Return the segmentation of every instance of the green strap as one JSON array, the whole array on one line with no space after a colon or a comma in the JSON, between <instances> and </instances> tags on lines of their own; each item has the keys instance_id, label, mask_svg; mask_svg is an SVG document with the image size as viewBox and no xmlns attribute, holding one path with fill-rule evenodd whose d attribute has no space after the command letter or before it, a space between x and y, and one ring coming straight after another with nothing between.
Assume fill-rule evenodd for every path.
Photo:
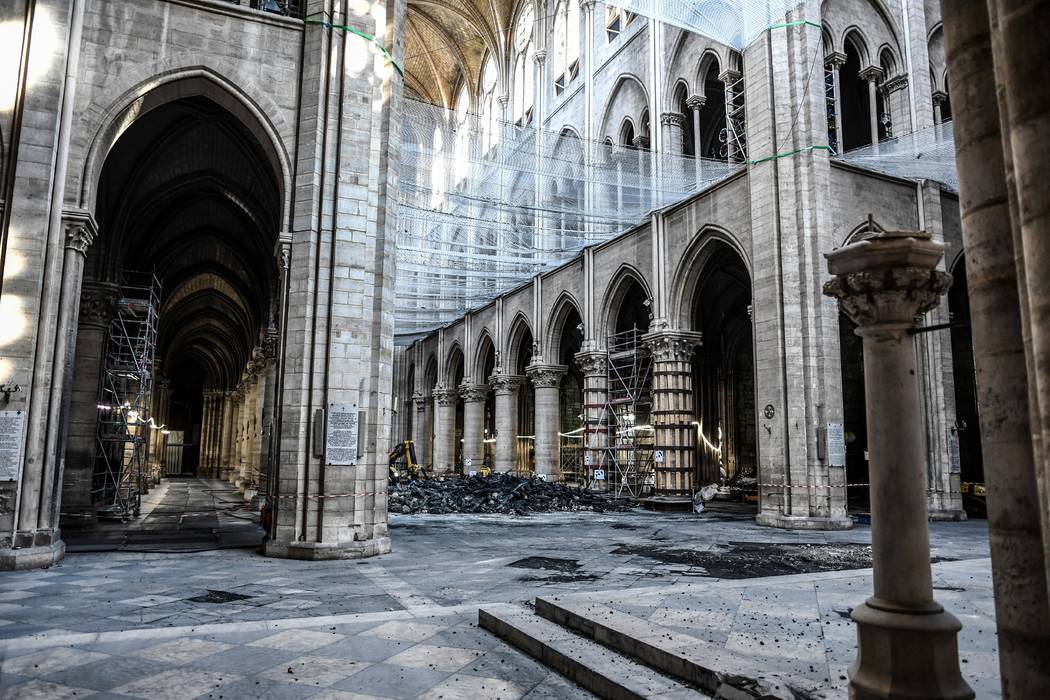
<instances>
[{"instance_id":1,"label":"green strap","mask_svg":"<svg viewBox=\"0 0 1050 700\"><path fill-rule=\"evenodd\" d=\"M803 153L806 153L818 150L831 151L831 147L826 145L812 145L807 147L789 151L783 152L763 158L747 161L747 165L755 165Z\"/></svg>"},{"instance_id":2,"label":"green strap","mask_svg":"<svg viewBox=\"0 0 1050 700\"><path fill-rule=\"evenodd\" d=\"M388 50L379 41L376 37L353 27L345 25L337 25L325 20L306 18L303 23L320 25L327 28L342 30L360 37L374 44L382 54L393 66L403 80L405 76L403 69L394 59Z\"/></svg>"},{"instance_id":3,"label":"green strap","mask_svg":"<svg viewBox=\"0 0 1050 700\"><path fill-rule=\"evenodd\" d=\"M798 26L811 26L820 29L822 28L820 24L809 20L799 20L795 21L771 25L767 27L767 31L776 29L787 28Z\"/></svg>"}]
</instances>

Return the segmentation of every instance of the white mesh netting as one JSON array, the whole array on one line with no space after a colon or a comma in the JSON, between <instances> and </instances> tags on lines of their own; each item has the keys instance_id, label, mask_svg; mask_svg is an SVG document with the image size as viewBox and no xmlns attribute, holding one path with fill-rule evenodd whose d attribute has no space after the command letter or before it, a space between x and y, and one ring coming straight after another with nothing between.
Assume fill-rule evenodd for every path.
<instances>
[{"instance_id":1,"label":"white mesh netting","mask_svg":"<svg viewBox=\"0 0 1050 700\"><path fill-rule=\"evenodd\" d=\"M912 179L927 179L939 182L954 192L958 192L958 180L956 168L953 126L949 120L941 124L883 141L877 144L848 151L837 158L846 163L894 176Z\"/></svg>"},{"instance_id":2,"label":"white mesh netting","mask_svg":"<svg viewBox=\"0 0 1050 700\"><path fill-rule=\"evenodd\" d=\"M604 0L609 5L613 5L708 37L739 50L743 48L766 29L785 20L790 9L799 4L799 0Z\"/></svg>"},{"instance_id":3,"label":"white mesh netting","mask_svg":"<svg viewBox=\"0 0 1050 700\"><path fill-rule=\"evenodd\" d=\"M399 212L396 330L400 336L430 330L524 282L537 273L565 262L587 245L607 239L641 222L652 211L672 204L725 177L742 165L586 141L571 131L554 132L486 119L467 113L456 113L421 101L405 99L403 112Z\"/></svg>"}]
</instances>

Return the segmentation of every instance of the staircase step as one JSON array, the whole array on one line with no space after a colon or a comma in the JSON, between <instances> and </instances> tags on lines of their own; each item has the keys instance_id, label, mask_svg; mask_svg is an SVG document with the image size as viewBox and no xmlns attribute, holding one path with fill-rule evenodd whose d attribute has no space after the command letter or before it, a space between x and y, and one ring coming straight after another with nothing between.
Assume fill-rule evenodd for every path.
<instances>
[{"instance_id":1,"label":"staircase step","mask_svg":"<svg viewBox=\"0 0 1050 700\"><path fill-rule=\"evenodd\" d=\"M520 606L500 605L479 609L479 625L599 697L609 700L637 700L651 698L661 700L687 700L707 697L698 691L676 680L667 677L652 669L540 617Z\"/></svg>"},{"instance_id":2,"label":"staircase step","mask_svg":"<svg viewBox=\"0 0 1050 700\"><path fill-rule=\"evenodd\" d=\"M581 634L585 637L656 670L701 689L712 697L730 700L761 698L781 698L788 700L798 697L792 690L780 683L761 679L762 670L739 655L730 653L718 646L649 621L599 604L575 603L540 597L536 599L536 615Z\"/></svg>"}]
</instances>

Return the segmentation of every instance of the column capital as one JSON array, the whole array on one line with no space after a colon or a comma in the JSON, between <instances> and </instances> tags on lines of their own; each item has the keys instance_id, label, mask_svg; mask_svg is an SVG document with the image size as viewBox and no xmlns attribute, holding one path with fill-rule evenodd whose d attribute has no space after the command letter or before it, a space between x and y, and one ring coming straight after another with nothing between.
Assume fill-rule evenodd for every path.
<instances>
[{"instance_id":1,"label":"column capital","mask_svg":"<svg viewBox=\"0 0 1050 700\"><path fill-rule=\"evenodd\" d=\"M608 358L607 353L598 351L578 352L574 357L575 362L585 377L598 376L603 376L607 374L608 370Z\"/></svg>"},{"instance_id":2,"label":"column capital","mask_svg":"<svg viewBox=\"0 0 1050 700\"><path fill-rule=\"evenodd\" d=\"M718 75L718 80L724 83L731 83L739 81L743 74L739 71L731 69L727 69Z\"/></svg>"},{"instance_id":3,"label":"column capital","mask_svg":"<svg viewBox=\"0 0 1050 700\"><path fill-rule=\"evenodd\" d=\"M517 393L520 387L524 384L526 377L519 375L497 374L493 374L490 379L495 395L513 395Z\"/></svg>"},{"instance_id":4,"label":"column capital","mask_svg":"<svg viewBox=\"0 0 1050 700\"><path fill-rule=\"evenodd\" d=\"M489 390L488 384L461 384L459 388L459 394L465 403L483 402L486 398Z\"/></svg>"},{"instance_id":5,"label":"column capital","mask_svg":"<svg viewBox=\"0 0 1050 700\"><path fill-rule=\"evenodd\" d=\"M945 249L944 244L934 241L926 231L884 231L869 218L870 235L857 242L826 254L829 272L835 277L824 284L824 294L837 299L840 310L858 325L858 334L865 335L880 332L902 332L915 326L915 317L937 306L939 299L951 286L951 274L936 269Z\"/></svg>"},{"instance_id":6,"label":"column capital","mask_svg":"<svg viewBox=\"0 0 1050 700\"><path fill-rule=\"evenodd\" d=\"M825 55L824 60L825 66L835 69L840 69L845 63L847 59L846 53L838 52L832 52Z\"/></svg>"},{"instance_id":7,"label":"column capital","mask_svg":"<svg viewBox=\"0 0 1050 700\"><path fill-rule=\"evenodd\" d=\"M948 94L942 91L938 90L932 93L932 98L933 102L937 105L941 105L948 100Z\"/></svg>"},{"instance_id":8,"label":"column capital","mask_svg":"<svg viewBox=\"0 0 1050 700\"><path fill-rule=\"evenodd\" d=\"M526 373L533 383L536 388L554 388L559 386L560 381L568 371L568 367L563 365L534 364L526 368Z\"/></svg>"},{"instance_id":9,"label":"column capital","mask_svg":"<svg viewBox=\"0 0 1050 700\"><path fill-rule=\"evenodd\" d=\"M858 76L863 80L870 82L877 82L884 76L885 72L880 66L869 66L859 72Z\"/></svg>"},{"instance_id":10,"label":"column capital","mask_svg":"<svg viewBox=\"0 0 1050 700\"><path fill-rule=\"evenodd\" d=\"M506 108L509 103L509 96L506 94L498 94L495 99L498 105L502 108Z\"/></svg>"},{"instance_id":11,"label":"column capital","mask_svg":"<svg viewBox=\"0 0 1050 700\"><path fill-rule=\"evenodd\" d=\"M684 125L685 119L684 115L674 112L666 112L661 115L661 124L664 126L674 126L680 128Z\"/></svg>"},{"instance_id":12,"label":"column capital","mask_svg":"<svg viewBox=\"0 0 1050 700\"><path fill-rule=\"evenodd\" d=\"M534 63L538 66L542 67L546 61L547 55L546 49L537 49L534 54Z\"/></svg>"},{"instance_id":13,"label":"column capital","mask_svg":"<svg viewBox=\"0 0 1050 700\"><path fill-rule=\"evenodd\" d=\"M658 362L665 362L669 361L682 362L690 360L696 348L702 345L702 333L695 331L685 331L664 330L647 334L642 337L642 344L653 356L654 360Z\"/></svg>"},{"instance_id":14,"label":"column capital","mask_svg":"<svg viewBox=\"0 0 1050 700\"><path fill-rule=\"evenodd\" d=\"M588 13L592 12L596 3L596 0L580 0L580 8L584 13Z\"/></svg>"},{"instance_id":15,"label":"column capital","mask_svg":"<svg viewBox=\"0 0 1050 700\"><path fill-rule=\"evenodd\" d=\"M414 406L417 411L424 411L426 407L427 401L427 397L421 392L416 392L412 395L411 400Z\"/></svg>"},{"instance_id":16,"label":"column capital","mask_svg":"<svg viewBox=\"0 0 1050 700\"><path fill-rule=\"evenodd\" d=\"M700 95L694 95L687 98L686 102L686 106L693 111L697 111L703 108L706 104L707 100L706 96Z\"/></svg>"},{"instance_id":17,"label":"column capital","mask_svg":"<svg viewBox=\"0 0 1050 700\"><path fill-rule=\"evenodd\" d=\"M65 247L85 256L88 249L96 237L98 232L97 224L93 216L85 210L75 209L77 210L64 210L62 217L65 233Z\"/></svg>"},{"instance_id":18,"label":"column capital","mask_svg":"<svg viewBox=\"0 0 1050 700\"><path fill-rule=\"evenodd\" d=\"M432 390L432 395L439 406L445 407L454 406L456 403L459 395L457 390L453 388L449 388L439 385Z\"/></svg>"},{"instance_id":19,"label":"column capital","mask_svg":"<svg viewBox=\"0 0 1050 700\"><path fill-rule=\"evenodd\" d=\"M650 137L643 135L639 135L634 138L633 144L636 148L641 149L645 149L649 148L650 142Z\"/></svg>"},{"instance_id":20,"label":"column capital","mask_svg":"<svg viewBox=\"0 0 1050 700\"><path fill-rule=\"evenodd\" d=\"M113 283L85 281L82 287L79 314L79 325L103 329L107 327L114 314L116 301L119 295L119 286Z\"/></svg>"}]
</instances>

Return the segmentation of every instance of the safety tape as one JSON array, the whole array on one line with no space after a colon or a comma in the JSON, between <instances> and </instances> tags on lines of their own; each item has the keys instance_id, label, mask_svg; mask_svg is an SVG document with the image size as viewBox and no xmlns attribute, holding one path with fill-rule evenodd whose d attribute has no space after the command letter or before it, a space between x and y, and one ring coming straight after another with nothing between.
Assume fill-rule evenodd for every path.
<instances>
[{"instance_id":1,"label":"safety tape","mask_svg":"<svg viewBox=\"0 0 1050 700\"><path fill-rule=\"evenodd\" d=\"M330 499L341 498L362 497L384 495L389 495L389 492L363 492L361 493L351 493L333 494L308 496L298 495L280 495L273 497L277 500L300 500L304 498L317 501Z\"/></svg>"},{"instance_id":2,"label":"safety tape","mask_svg":"<svg viewBox=\"0 0 1050 700\"><path fill-rule=\"evenodd\" d=\"M834 488L857 487L865 487L870 486L870 483L853 483L841 484L819 485L798 485L769 483L771 484L756 484L753 486L762 487L774 487L798 489L825 489ZM732 490L746 490L742 487L728 487Z\"/></svg>"},{"instance_id":3,"label":"safety tape","mask_svg":"<svg viewBox=\"0 0 1050 700\"><path fill-rule=\"evenodd\" d=\"M360 37L372 43L393 66L400 76L404 79L405 75L402 67L398 64L390 53L375 36L347 25L337 25L327 20L308 18L304 20L304 24L314 24L333 29L342 30Z\"/></svg>"}]
</instances>

